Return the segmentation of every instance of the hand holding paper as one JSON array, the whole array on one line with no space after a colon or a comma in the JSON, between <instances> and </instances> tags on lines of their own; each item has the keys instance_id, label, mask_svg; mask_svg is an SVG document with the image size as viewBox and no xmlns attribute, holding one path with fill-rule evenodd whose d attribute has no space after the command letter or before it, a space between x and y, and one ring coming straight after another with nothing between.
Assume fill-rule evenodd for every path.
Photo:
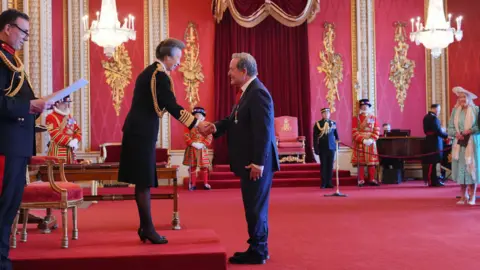
<instances>
[{"instance_id":1,"label":"hand holding paper","mask_svg":"<svg viewBox=\"0 0 480 270\"><path fill-rule=\"evenodd\" d=\"M80 89L88 84L88 81L82 78L78 80L68 87L51 94L43 98L45 100L54 103L57 101L61 100L76 91Z\"/></svg>"}]
</instances>

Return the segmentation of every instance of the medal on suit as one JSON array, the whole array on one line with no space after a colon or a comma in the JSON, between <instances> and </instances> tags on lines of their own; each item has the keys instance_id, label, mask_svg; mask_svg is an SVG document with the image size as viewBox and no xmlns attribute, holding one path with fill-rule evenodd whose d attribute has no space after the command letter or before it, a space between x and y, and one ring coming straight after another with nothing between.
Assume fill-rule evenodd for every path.
<instances>
[{"instance_id":1,"label":"medal on suit","mask_svg":"<svg viewBox=\"0 0 480 270\"><path fill-rule=\"evenodd\" d=\"M234 115L235 118L234 123L237 124L238 122L238 104L235 110Z\"/></svg>"}]
</instances>

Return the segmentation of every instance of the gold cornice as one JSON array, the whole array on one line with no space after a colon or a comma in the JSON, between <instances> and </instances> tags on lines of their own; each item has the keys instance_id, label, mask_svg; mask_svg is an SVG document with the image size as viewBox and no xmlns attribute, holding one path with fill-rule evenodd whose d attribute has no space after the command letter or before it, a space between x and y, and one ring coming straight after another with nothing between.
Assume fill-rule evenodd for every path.
<instances>
[{"instance_id":1,"label":"gold cornice","mask_svg":"<svg viewBox=\"0 0 480 270\"><path fill-rule=\"evenodd\" d=\"M351 0L351 46L352 68L352 75L351 73L352 79L352 112L353 116L357 115L357 102L356 97L358 96L357 91L361 89L358 80L357 73L358 75L357 43L358 39L357 30L357 8L356 0Z\"/></svg>"}]
</instances>

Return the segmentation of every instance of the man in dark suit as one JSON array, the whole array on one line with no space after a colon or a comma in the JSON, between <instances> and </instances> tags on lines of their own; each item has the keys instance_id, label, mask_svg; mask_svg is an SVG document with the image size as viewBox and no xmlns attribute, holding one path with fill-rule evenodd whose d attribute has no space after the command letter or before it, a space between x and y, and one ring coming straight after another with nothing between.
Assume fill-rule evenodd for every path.
<instances>
[{"instance_id":1,"label":"man in dark suit","mask_svg":"<svg viewBox=\"0 0 480 270\"><path fill-rule=\"evenodd\" d=\"M425 153L434 153L423 158L423 162L422 166L423 172L423 177L427 182L429 186L445 186L438 178L436 173L437 169L437 164L442 161L443 153L443 139L447 138L448 134L443 130L441 126L440 121L437 116L440 112L441 108L439 104L432 104L429 112L425 116L423 120L423 126L424 132L426 136L424 150Z\"/></svg>"},{"instance_id":2,"label":"man in dark suit","mask_svg":"<svg viewBox=\"0 0 480 270\"><path fill-rule=\"evenodd\" d=\"M274 131L274 107L272 97L266 88L257 77L257 66L256 61L250 54L244 53L233 54L228 74L231 79L231 84L240 88L234 108L231 114L223 120L217 122L212 127L215 138L228 133L228 150L231 171L241 178L241 188L248 229L249 238L247 242L251 246L244 252L238 252L229 258L230 263L237 264L264 264L268 256L268 214L269 198L272 181L273 173L279 170L279 163Z\"/></svg>"},{"instance_id":3,"label":"man in dark suit","mask_svg":"<svg viewBox=\"0 0 480 270\"><path fill-rule=\"evenodd\" d=\"M314 141L314 150L315 154L319 155L321 166L321 188L333 188L332 182L333 168L333 162L335 157L336 147L336 142L339 140L335 121L330 120L330 108L323 108L321 111L323 119L315 123L313 135Z\"/></svg>"},{"instance_id":4,"label":"man in dark suit","mask_svg":"<svg viewBox=\"0 0 480 270\"><path fill-rule=\"evenodd\" d=\"M150 195L150 188L158 186L156 171L156 145L159 128L159 119L167 112L189 129L196 127L201 129L207 126L207 122L198 123L195 117L177 103L173 88L173 83L169 73L180 64L182 51L185 47L184 43L175 39L166 39L159 44L156 49L156 61L144 69L137 78L133 95L132 104L124 123L118 181L135 184L135 195L140 221L138 232L139 239L144 242L149 241L154 244L164 244L168 243L167 239L156 232L151 216Z\"/></svg>"},{"instance_id":5,"label":"man in dark suit","mask_svg":"<svg viewBox=\"0 0 480 270\"><path fill-rule=\"evenodd\" d=\"M35 121L38 115L54 104L41 99L36 99L27 77L24 67L20 59L15 55L15 51L21 49L24 43L28 41L29 31L29 17L25 14L16 10L10 9L0 14L0 155L5 156L5 162L2 189L0 197L0 270L12 270L12 265L8 258L9 252L9 240L12 224L20 205L26 181L27 165L30 158L35 154Z\"/></svg>"}]
</instances>

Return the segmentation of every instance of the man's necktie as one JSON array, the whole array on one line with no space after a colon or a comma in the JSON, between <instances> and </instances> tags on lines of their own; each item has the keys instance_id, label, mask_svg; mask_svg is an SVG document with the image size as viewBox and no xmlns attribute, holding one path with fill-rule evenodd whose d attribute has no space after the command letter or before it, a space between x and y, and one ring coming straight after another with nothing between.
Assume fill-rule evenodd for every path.
<instances>
[{"instance_id":1,"label":"man's necktie","mask_svg":"<svg viewBox=\"0 0 480 270\"><path fill-rule=\"evenodd\" d=\"M241 97L242 96L242 92L244 92L240 89L238 90L237 90L235 102L235 105L238 105Z\"/></svg>"}]
</instances>

